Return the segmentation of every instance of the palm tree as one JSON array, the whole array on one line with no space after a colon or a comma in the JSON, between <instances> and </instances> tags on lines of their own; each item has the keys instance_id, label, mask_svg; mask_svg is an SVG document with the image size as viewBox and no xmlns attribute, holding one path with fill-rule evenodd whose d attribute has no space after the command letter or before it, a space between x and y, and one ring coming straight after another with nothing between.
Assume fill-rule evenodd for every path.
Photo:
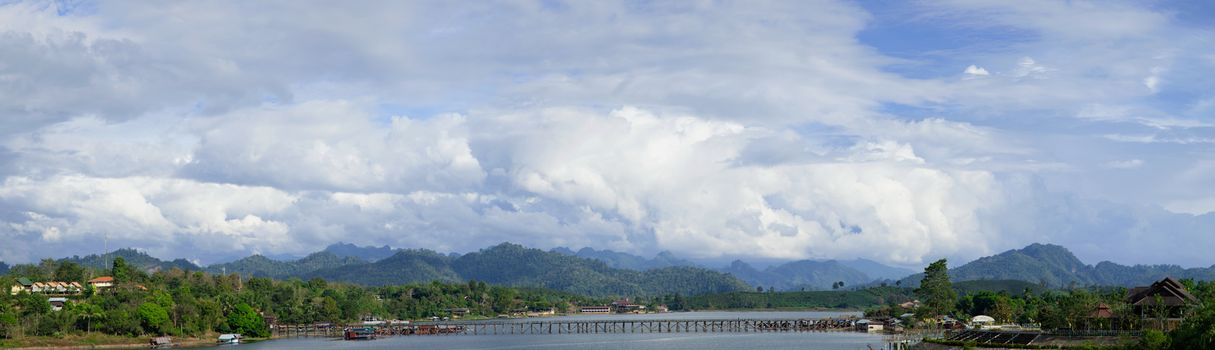
<instances>
[{"instance_id":1,"label":"palm tree","mask_svg":"<svg viewBox=\"0 0 1215 350\"><path fill-rule=\"evenodd\" d=\"M80 307L81 318L82 317L86 319L86 328L87 332L91 333L91 324L92 320L103 317L104 315L103 311L98 306L91 304L82 304Z\"/></svg>"}]
</instances>

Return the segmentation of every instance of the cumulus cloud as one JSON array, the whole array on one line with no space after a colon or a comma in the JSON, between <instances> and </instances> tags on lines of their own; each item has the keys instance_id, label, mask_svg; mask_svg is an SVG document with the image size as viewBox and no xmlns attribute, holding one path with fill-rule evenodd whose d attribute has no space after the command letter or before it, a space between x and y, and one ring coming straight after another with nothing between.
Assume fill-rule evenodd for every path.
<instances>
[{"instance_id":1,"label":"cumulus cloud","mask_svg":"<svg viewBox=\"0 0 1215 350\"><path fill-rule=\"evenodd\" d=\"M371 120L370 114L357 104L340 101L311 101L289 106L270 106L239 110L213 117L195 119L194 128L200 140L190 161L183 169L185 175L210 181L257 184L296 190L372 191L458 188L475 185L485 177L478 161L470 154L463 117L456 115L442 115L424 121L396 115L380 122Z\"/></svg>"},{"instance_id":2,"label":"cumulus cloud","mask_svg":"<svg viewBox=\"0 0 1215 350\"><path fill-rule=\"evenodd\" d=\"M987 76L991 74L985 69L974 65L970 65L964 70L964 74L971 76Z\"/></svg>"},{"instance_id":3,"label":"cumulus cloud","mask_svg":"<svg viewBox=\"0 0 1215 350\"><path fill-rule=\"evenodd\" d=\"M645 254L666 250L698 258L866 258L910 266L943 256L967 259L1034 242L1072 243L1087 252L1119 250L1150 230L1179 228L1182 236L1202 241L1201 229L1213 227L1205 217L1165 212L1159 206L1215 196L1164 189L1131 205L1090 201L1051 181L1119 172L1137 184L1185 166L1188 147L1155 153L1146 146L1203 147L1212 137L1201 95L1185 110L1164 110L1170 90L1200 86L1186 63L1205 36L1175 25L1158 12L1119 4L1097 8L1080 3L945 2L913 5L927 17L945 19L952 25L1028 35L998 50L954 49L944 67L968 66L962 73L925 70L861 39L875 17L860 5L836 2L617 3L613 2L419 3L359 3L327 8L291 3L184 1L158 6L106 3L87 13L62 12L53 4L12 3L0 6L0 164L0 239L33 245L0 245L0 261L31 261L48 255L96 253L99 240L208 263L249 253L304 254L339 240L464 252L507 240L539 247L594 246ZM1193 188L1213 171L1190 165L1182 182ZM1175 204L1170 210L1197 214L1203 206ZM1115 183L1084 190L1098 193L1127 186ZM1085 243L1098 236L1111 238L1108 245ZM1185 262L1211 262L1194 253Z\"/></svg>"}]
</instances>

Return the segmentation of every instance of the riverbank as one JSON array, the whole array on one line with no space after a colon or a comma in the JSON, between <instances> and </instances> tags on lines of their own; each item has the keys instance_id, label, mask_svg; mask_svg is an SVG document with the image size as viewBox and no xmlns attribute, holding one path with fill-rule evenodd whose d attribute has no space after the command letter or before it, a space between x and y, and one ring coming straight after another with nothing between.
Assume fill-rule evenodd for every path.
<instances>
[{"instance_id":1,"label":"riverbank","mask_svg":"<svg viewBox=\"0 0 1215 350\"><path fill-rule=\"evenodd\" d=\"M963 349L968 346L972 348L997 350L1006 349L1060 349L1093 350L1107 349L1114 350L1127 349L1138 342L1137 338L1105 336L1046 336L1033 344L1027 345L1015 345L989 344L970 342L955 341L927 338L914 349L921 350L950 350Z\"/></svg>"},{"instance_id":2,"label":"riverbank","mask_svg":"<svg viewBox=\"0 0 1215 350\"><path fill-rule=\"evenodd\" d=\"M152 336L138 337L130 337L94 333L90 334L75 334L57 337L45 336L29 336L12 339L0 340L0 348L18 350L65 350L88 349L122 349L145 348L149 347L149 340ZM188 337L184 338L172 337L173 344L177 347L185 347L211 345L215 343L216 337L210 335L202 337Z\"/></svg>"}]
</instances>

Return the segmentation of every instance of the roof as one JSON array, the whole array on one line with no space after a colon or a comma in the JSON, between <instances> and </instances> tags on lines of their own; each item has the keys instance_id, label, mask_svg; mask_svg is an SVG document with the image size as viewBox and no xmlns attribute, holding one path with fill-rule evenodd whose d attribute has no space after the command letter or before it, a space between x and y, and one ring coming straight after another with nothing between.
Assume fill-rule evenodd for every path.
<instances>
[{"instance_id":1,"label":"roof","mask_svg":"<svg viewBox=\"0 0 1215 350\"><path fill-rule=\"evenodd\" d=\"M1108 305L1104 303L1100 303L1094 311L1090 315L1090 317L1095 318L1113 318L1114 314L1113 313Z\"/></svg>"},{"instance_id":2,"label":"roof","mask_svg":"<svg viewBox=\"0 0 1215 350\"><path fill-rule=\"evenodd\" d=\"M88 283L98 283L113 282L114 278L111 276L103 276L95 278L89 280Z\"/></svg>"},{"instance_id":3,"label":"roof","mask_svg":"<svg viewBox=\"0 0 1215 350\"><path fill-rule=\"evenodd\" d=\"M48 298L48 302L66 302L67 300L67 298L61 297L51 297L53 298Z\"/></svg>"},{"instance_id":4,"label":"roof","mask_svg":"<svg viewBox=\"0 0 1215 350\"><path fill-rule=\"evenodd\" d=\"M1189 293L1181 283L1171 277L1167 277L1146 287L1136 287L1129 290L1127 299L1128 303L1138 306L1154 306L1160 304L1168 306L1179 306L1199 302L1199 299Z\"/></svg>"},{"instance_id":5,"label":"roof","mask_svg":"<svg viewBox=\"0 0 1215 350\"><path fill-rule=\"evenodd\" d=\"M992 317L984 315L980 315L973 317L971 320L972 323L980 323L984 322L988 323L995 322L995 319Z\"/></svg>"},{"instance_id":6,"label":"roof","mask_svg":"<svg viewBox=\"0 0 1215 350\"><path fill-rule=\"evenodd\" d=\"M24 286L29 286L33 284L33 283L30 279L23 277L19 278L17 280L18 283Z\"/></svg>"}]
</instances>

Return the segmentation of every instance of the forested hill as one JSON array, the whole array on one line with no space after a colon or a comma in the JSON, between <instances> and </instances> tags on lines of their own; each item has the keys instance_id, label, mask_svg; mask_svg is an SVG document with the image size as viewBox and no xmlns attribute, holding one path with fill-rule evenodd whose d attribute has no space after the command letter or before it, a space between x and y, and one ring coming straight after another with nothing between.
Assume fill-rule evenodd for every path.
<instances>
[{"instance_id":1,"label":"forested hill","mask_svg":"<svg viewBox=\"0 0 1215 350\"><path fill-rule=\"evenodd\" d=\"M306 257L292 261L281 261L270 259L261 255L255 255L227 263L211 265L206 270L212 273L236 273L258 277L268 277L278 279L304 276L318 270L334 268L344 266L366 264L366 261L352 257L341 257L326 251L311 254Z\"/></svg>"},{"instance_id":2,"label":"forested hill","mask_svg":"<svg viewBox=\"0 0 1215 350\"><path fill-rule=\"evenodd\" d=\"M1071 286L1133 286L1146 285L1167 276L1205 280L1215 279L1215 266L1208 268L1185 268L1175 265L1141 265L1127 266L1105 261L1092 265L1086 265L1065 248L1057 245L1043 244L1032 244L1024 248L1011 250L995 255L982 258L949 270L950 278L955 281L982 280L1020 280L1055 288ZM917 286L923 274L915 274L900 281L903 285Z\"/></svg>"},{"instance_id":3,"label":"forested hill","mask_svg":"<svg viewBox=\"0 0 1215 350\"><path fill-rule=\"evenodd\" d=\"M854 269L863 273L872 279L879 280L896 280L917 272L912 270L903 268L889 266L870 260L860 258L852 260L839 260L838 262L843 265Z\"/></svg>"},{"instance_id":4,"label":"forested hill","mask_svg":"<svg viewBox=\"0 0 1215 350\"><path fill-rule=\"evenodd\" d=\"M184 259L177 259L170 261L164 261L137 250L124 247L104 256L95 254L82 257L77 256L61 259L61 261L70 261L83 266L95 268L108 268L107 264L111 263L116 257L122 257L130 267L132 266L148 272L152 272L160 270L169 270L175 268L190 271L194 271L203 270L200 267Z\"/></svg>"},{"instance_id":5,"label":"forested hill","mask_svg":"<svg viewBox=\"0 0 1215 350\"><path fill-rule=\"evenodd\" d=\"M374 263L321 270L306 276L370 285L384 285L435 280L453 281L474 280L500 285L546 288L590 296L629 295L657 295L678 293L689 295L751 289L746 284L729 275L700 268L688 267L672 267L640 271L613 268L600 261L528 248L516 244L504 243L495 246L454 258L426 250L403 250L391 257Z\"/></svg>"},{"instance_id":6,"label":"forested hill","mask_svg":"<svg viewBox=\"0 0 1215 350\"><path fill-rule=\"evenodd\" d=\"M341 257L349 257L374 262L392 256L398 251L386 245L379 247L368 246L364 247L342 242L338 242L327 247L322 251Z\"/></svg>"},{"instance_id":7,"label":"forested hill","mask_svg":"<svg viewBox=\"0 0 1215 350\"><path fill-rule=\"evenodd\" d=\"M569 248L561 247L551 249L551 252L597 260L601 261L614 268L635 270L642 271L652 269L679 266L688 266L697 267L695 263L678 257L668 251L664 251L659 253L653 258L648 259L641 256L609 250L598 250L588 247L583 248L575 252Z\"/></svg>"},{"instance_id":8,"label":"forested hill","mask_svg":"<svg viewBox=\"0 0 1215 350\"><path fill-rule=\"evenodd\" d=\"M800 260L769 267L763 270L759 270L741 261L735 261L729 266L720 270L731 274L743 280L752 285L769 289L774 288L779 291L814 290L822 290L831 289L836 282L844 282L844 287L859 285L874 281L874 279L862 272L833 260L824 261Z\"/></svg>"},{"instance_id":9,"label":"forested hill","mask_svg":"<svg viewBox=\"0 0 1215 350\"><path fill-rule=\"evenodd\" d=\"M0 275L7 274L8 270L9 272L9 267L6 263L2 262L0 262Z\"/></svg>"},{"instance_id":10,"label":"forested hill","mask_svg":"<svg viewBox=\"0 0 1215 350\"><path fill-rule=\"evenodd\" d=\"M910 270L888 266L873 261L863 259L831 261L804 260L789 262L760 271L743 262L738 261L717 271L731 274L747 283L753 287L774 288L778 290L821 290L830 289L835 282L844 282L846 286L860 285L880 280L892 280L904 277L915 272ZM562 247L558 247L550 251L562 254L597 260L615 268L642 271L660 268L681 266L692 267L703 267L691 261L682 259L667 251L661 252L652 258L608 250L596 250L592 248L583 248L577 251Z\"/></svg>"}]
</instances>

